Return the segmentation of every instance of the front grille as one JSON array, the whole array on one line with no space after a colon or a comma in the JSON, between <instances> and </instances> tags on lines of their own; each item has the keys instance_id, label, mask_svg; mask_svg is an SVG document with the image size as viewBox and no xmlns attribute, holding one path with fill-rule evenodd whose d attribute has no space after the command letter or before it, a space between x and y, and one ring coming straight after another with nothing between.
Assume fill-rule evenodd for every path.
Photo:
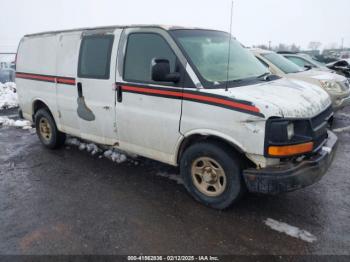
<instances>
[{"instance_id":1,"label":"front grille","mask_svg":"<svg viewBox=\"0 0 350 262\"><path fill-rule=\"evenodd\" d=\"M318 127L322 125L329 120L329 118L333 115L333 111L332 106L329 106L328 108L316 116L311 119L311 123L312 127L314 130L318 129Z\"/></svg>"},{"instance_id":2,"label":"front grille","mask_svg":"<svg viewBox=\"0 0 350 262\"><path fill-rule=\"evenodd\" d=\"M324 143L328 136L327 131L328 123L327 123L330 118L333 114L333 110L331 106L310 120L312 129L313 131L314 151L317 151Z\"/></svg>"}]
</instances>

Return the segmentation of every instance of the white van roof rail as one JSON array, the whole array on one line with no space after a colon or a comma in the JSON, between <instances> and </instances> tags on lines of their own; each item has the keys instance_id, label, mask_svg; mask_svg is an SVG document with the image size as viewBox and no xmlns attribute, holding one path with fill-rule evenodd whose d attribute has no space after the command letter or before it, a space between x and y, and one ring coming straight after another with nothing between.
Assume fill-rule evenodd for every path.
<instances>
[{"instance_id":1,"label":"white van roof rail","mask_svg":"<svg viewBox=\"0 0 350 262\"><path fill-rule=\"evenodd\" d=\"M120 29L131 28L135 28L139 27L146 28L160 28L165 30L186 29L195 29L210 30L214 30L212 29L201 28L195 27L187 27L171 25L150 24L135 24L133 25L117 25L111 26L93 27L89 27L72 29L62 30L52 31L48 31L30 34L26 34L25 37L39 36L42 35L49 35L56 34L74 32L78 31L97 30L102 30L115 29L122 28ZM219 31L221 30L216 30Z\"/></svg>"}]
</instances>

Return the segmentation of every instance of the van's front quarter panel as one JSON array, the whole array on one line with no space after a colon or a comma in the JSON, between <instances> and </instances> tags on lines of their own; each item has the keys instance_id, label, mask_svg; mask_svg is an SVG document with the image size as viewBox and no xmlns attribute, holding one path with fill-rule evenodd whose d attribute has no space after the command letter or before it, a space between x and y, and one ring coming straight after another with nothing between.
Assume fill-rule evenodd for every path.
<instances>
[{"instance_id":1,"label":"van's front quarter panel","mask_svg":"<svg viewBox=\"0 0 350 262\"><path fill-rule=\"evenodd\" d=\"M232 144L242 152L252 154L263 155L264 149L265 123L265 118L238 111L231 109L199 102L189 101L184 100L181 122L181 132L185 137L194 134L200 134L218 137Z\"/></svg>"}]
</instances>

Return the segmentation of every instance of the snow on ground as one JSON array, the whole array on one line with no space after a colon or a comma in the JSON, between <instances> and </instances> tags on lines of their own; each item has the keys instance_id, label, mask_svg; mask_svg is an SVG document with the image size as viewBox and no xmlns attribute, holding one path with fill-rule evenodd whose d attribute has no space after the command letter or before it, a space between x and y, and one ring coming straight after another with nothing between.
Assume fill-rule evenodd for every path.
<instances>
[{"instance_id":1,"label":"snow on ground","mask_svg":"<svg viewBox=\"0 0 350 262\"><path fill-rule=\"evenodd\" d=\"M345 132L350 131L350 126L347 126L345 127L333 129L334 132L337 133Z\"/></svg>"},{"instance_id":2,"label":"snow on ground","mask_svg":"<svg viewBox=\"0 0 350 262\"><path fill-rule=\"evenodd\" d=\"M25 129L31 129L31 122L26 120L17 120L11 119L5 116L0 116L0 127L3 126L10 126Z\"/></svg>"},{"instance_id":3,"label":"snow on ground","mask_svg":"<svg viewBox=\"0 0 350 262\"><path fill-rule=\"evenodd\" d=\"M311 243L317 240L317 238L309 232L287 224L270 218L269 218L264 221L264 223L270 228L279 232L284 233L288 235Z\"/></svg>"},{"instance_id":4,"label":"snow on ground","mask_svg":"<svg viewBox=\"0 0 350 262\"><path fill-rule=\"evenodd\" d=\"M119 164L123 163L127 161L136 165L140 164L135 159L137 155L128 154L128 155L116 149L104 149L92 143L88 143L84 142L77 138L73 137L68 137L66 140L66 146L75 146L79 148L79 150L88 152L92 155L97 155L101 158L104 157L114 162ZM182 176L175 174L171 174L164 172L157 172L156 176L164 177L174 181L178 184L183 184Z\"/></svg>"},{"instance_id":5,"label":"snow on ground","mask_svg":"<svg viewBox=\"0 0 350 262\"><path fill-rule=\"evenodd\" d=\"M16 91L16 84L11 82L9 82L4 84L0 83L0 110L3 109L11 108L19 106L18 105L18 97Z\"/></svg>"},{"instance_id":6,"label":"snow on ground","mask_svg":"<svg viewBox=\"0 0 350 262\"><path fill-rule=\"evenodd\" d=\"M66 145L76 146L82 151L86 151L93 155L99 154L100 156L104 155L103 156L119 164L124 162L128 160L136 165L138 164L138 162L130 158L128 159L126 155L123 153L115 149L103 149L92 143L86 143L78 139L73 137L69 137L66 141Z\"/></svg>"}]
</instances>

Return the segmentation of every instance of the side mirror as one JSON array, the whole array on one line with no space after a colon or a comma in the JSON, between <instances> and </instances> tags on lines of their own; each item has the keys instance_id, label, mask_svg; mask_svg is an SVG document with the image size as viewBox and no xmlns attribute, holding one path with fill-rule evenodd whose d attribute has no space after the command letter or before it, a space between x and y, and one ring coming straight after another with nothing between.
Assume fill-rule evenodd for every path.
<instances>
[{"instance_id":1,"label":"side mirror","mask_svg":"<svg viewBox=\"0 0 350 262\"><path fill-rule=\"evenodd\" d=\"M170 65L169 60L160 58L155 58L152 60L151 67L152 81L163 82L171 82L176 83L180 81L180 74L177 72L170 73Z\"/></svg>"},{"instance_id":2,"label":"side mirror","mask_svg":"<svg viewBox=\"0 0 350 262\"><path fill-rule=\"evenodd\" d=\"M308 70L312 69L312 66L308 65L304 65L304 67L307 71Z\"/></svg>"}]
</instances>

